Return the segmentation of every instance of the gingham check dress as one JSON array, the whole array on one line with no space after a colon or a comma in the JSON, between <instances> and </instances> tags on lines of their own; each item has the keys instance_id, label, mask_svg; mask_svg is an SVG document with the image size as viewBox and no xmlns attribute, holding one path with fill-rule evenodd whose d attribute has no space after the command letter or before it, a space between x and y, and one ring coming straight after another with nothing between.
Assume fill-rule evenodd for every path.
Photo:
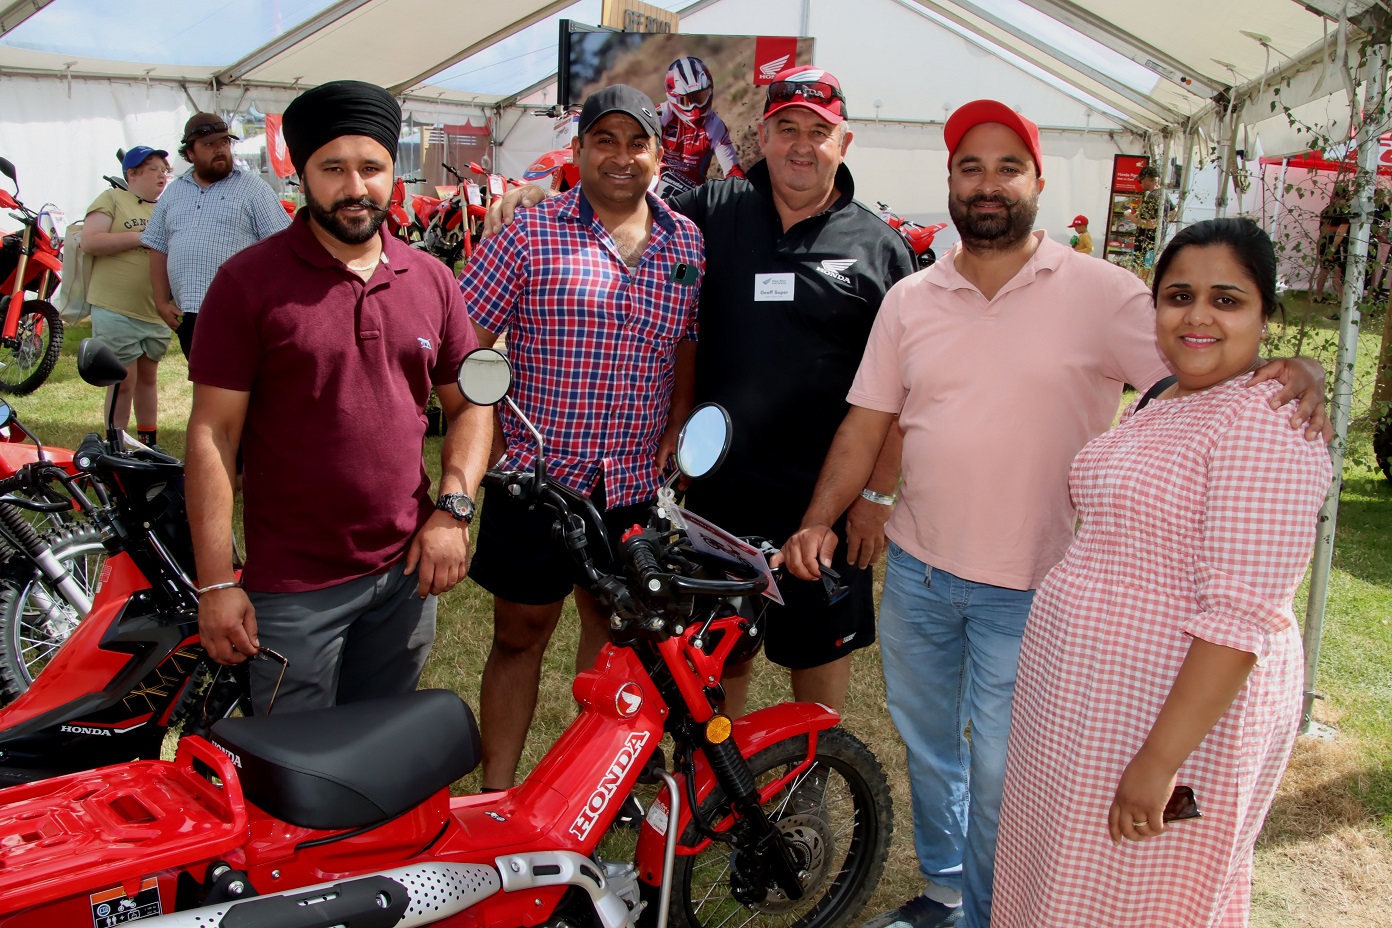
<instances>
[{"instance_id":1,"label":"gingham check dress","mask_svg":"<svg viewBox=\"0 0 1392 928\"><path fill-rule=\"evenodd\" d=\"M1247 389L1245 376L1198 393L1129 410L1121 425L1088 444L1071 465L1070 488L1082 525L1070 550L1039 587L1024 636L1015 696L995 871L992 928L1247 926L1253 847L1290 753L1301 707L1302 645L1291 602L1309 561L1319 508L1331 480L1328 451L1288 426L1292 407L1272 411L1267 404L1280 385L1269 382ZM1158 838L1112 846L1107 828L1107 815L1122 772L1144 742L1194 638L1255 653L1259 660L1230 708L1179 770L1177 783L1193 786L1203 819L1173 823Z\"/></svg>"}]
</instances>

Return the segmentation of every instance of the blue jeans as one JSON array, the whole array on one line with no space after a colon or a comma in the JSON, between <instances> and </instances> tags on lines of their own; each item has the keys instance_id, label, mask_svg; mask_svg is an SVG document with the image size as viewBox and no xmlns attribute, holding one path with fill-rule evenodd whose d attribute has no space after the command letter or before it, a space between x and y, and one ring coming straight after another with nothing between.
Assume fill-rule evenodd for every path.
<instances>
[{"instance_id":1,"label":"blue jeans","mask_svg":"<svg viewBox=\"0 0 1392 928\"><path fill-rule=\"evenodd\" d=\"M965 580L921 562L891 541L879 621L882 657L890 714L907 747L916 850L922 874L930 883L962 893L966 928L985 928L989 925L993 867L1013 693L1021 641L1034 593ZM964 733L970 722L970 745Z\"/></svg>"}]
</instances>

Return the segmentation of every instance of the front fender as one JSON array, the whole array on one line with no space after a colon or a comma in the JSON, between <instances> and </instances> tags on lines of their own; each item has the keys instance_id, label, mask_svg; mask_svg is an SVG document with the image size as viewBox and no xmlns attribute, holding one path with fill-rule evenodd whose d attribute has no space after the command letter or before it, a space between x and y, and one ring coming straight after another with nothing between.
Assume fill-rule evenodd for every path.
<instances>
[{"instance_id":1,"label":"front fender","mask_svg":"<svg viewBox=\"0 0 1392 928\"><path fill-rule=\"evenodd\" d=\"M749 714L733 723L733 738L746 759L782 740L808 734L808 761L816 751L816 734L839 724L840 716L835 711L815 703L783 703ZM677 823L669 822L667 790L663 789L650 807L641 829L635 858L640 878L651 885L658 885L661 878L665 838L668 828L676 826L678 836L683 835L692 821L684 775L677 773L676 779L681 791L681 810ZM717 785L715 776L704 754L698 751L695 756L696 801L703 802ZM678 843L677 855L700 852L710 840L703 838L695 846L685 847ZM782 784L770 784L771 789L778 789Z\"/></svg>"}]
</instances>

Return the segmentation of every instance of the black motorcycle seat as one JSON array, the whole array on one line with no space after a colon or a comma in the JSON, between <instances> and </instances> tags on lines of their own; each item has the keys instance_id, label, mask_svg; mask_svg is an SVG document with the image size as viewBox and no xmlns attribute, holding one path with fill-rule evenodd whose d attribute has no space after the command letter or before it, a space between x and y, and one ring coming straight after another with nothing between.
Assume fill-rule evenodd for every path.
<instances>
[{"instance_id":1,"label":"black motorcycle seat","mask_svg":"<svg viewBox=\"0 0 1392 928\"><path fill-rule=\"evenodd\" d=\"M222 719L213 725L210 740L233 758L246 798L264 811L290 824L321 830L357 828L382 823L412 808L473 770L481 761L481 744L477 724L470 708L454 692L436 689L285 715Z\"/></svg>"}]
</instances>

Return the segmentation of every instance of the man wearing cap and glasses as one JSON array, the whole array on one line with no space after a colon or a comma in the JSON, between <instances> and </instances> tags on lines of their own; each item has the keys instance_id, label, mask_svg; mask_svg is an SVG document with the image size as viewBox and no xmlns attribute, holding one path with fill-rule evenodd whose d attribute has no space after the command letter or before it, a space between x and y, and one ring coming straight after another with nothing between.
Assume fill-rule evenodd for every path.
<instances>
[{"instance_id":1,"label":"man wearing cap and glasses","mask_svg":"<svg viewBox=\"0 0 1392 928\"><path fill-rule=\"evenodd\" d=\"M167 152L142 145L131 148L121 159L127 190L107 189L88 207L80 247L94 258L87 300L92 304L92 334L111 348L128 370L124 382L109 388L118 394L114 423L120 428L127 427L133 404L139 440L150 446L157 442L158 366L167 349L172 334L156 310L150 271L150 251L140 239L170 175Z\"/></svg>"},{"instance_id":2,"label":"man wearing cap and glasses","mask_svg":"<svg viewBox=\"0 0 1392 928\"><path fill-rule=\"evenodd\" d=\"M612 542L635 523L647 523L647 510L661 482L661 466L674 451L677 430L691 408L697 294L704 262L700 232L648 192L659 162L660 122L652 100L633 88L614 84L588 96L571 149L581 185L520 216L505 232L484 242L459 281L481 344L490 345L505 332L515 376L512 398L544 436L548 476L591 498L604 516ZM494 637L482 680L483 787L496 790L512 787L535 705L543 654L572 588L582 623L577 668L588 669L609 637L607 615L581 586L572 558L553 537L551 516L500 494L490 494L482 512L477 551L469 576L494 595ZM501 433L506 445L505 470L532 468L535 446L524 426L511 412L500 408Z\"/></svg>"},{"instance_id":3,"label":"man wearing cap and glasses","mask_svg":"<svg viewBox=\"0 0 1392 928\"><path fill-rule=\"evenodd\" d=\"M257 657L263 643L289 661L251 661L252 696L258 712L266 712L280 678L277 712L299 711L415 690L435 636L436 597L466 576L469 525L491 438L491 410L467 403L454 381L463 356L477 344L455 282L442 264L381 230L390 201L402 113L394 97L381 86L338 80L300 94L284 112L284 137L307 201L290 228L235 255L222 266L207 293L189 364L195 394L188 429L188 510L198 571L200 636L210 658L224 665ZM438 498L433 500L423 458L424 410L433 386L448 419ZM239 441L244 453L244 520L248 558L239 582L233 570L233 460Z\"/></svg>"},{"instance_id":4,"label":"man wearing cap and glasses","mask_svg":"<svg viewBox=\"0 0 1392 928\"><path fill-rule=\"evenodd\" d=\"M948 208L962 241L931 268L894 287L885 300L848 397L852 405L836 436L801 528L781 552L793 574L811 578L837 542L832 522L857 493L896 420L904 435L902 499L887 527L891 542L880 616L881 651L890 713L907 747L917 855L927 887L923 894L864 926L919 928L962 922L973 928L988 927L1007 740L1020 643L1035 588L1068 547L1075 524L1066 475L1081 446L1112 425L1125 381L1146 388L1170 373L1156 342L1154 302L1138 278L1113 264L1086 258L1033 227L1044 183L1038 127L1002 103L981 99L954 110L943 131L949 155ZM1296 417L1312 439L1323 425L1322 374L1317 365L1274 362L1261 374L1288 382L1279 402L1301 395L1305 404Z\"/></svg>"},{"instance_id":5,"label":"man wearing cap and glasses","mask_svg":"<svg viewBox=\"0 0 1392 928\"><path fill-rule=\"evenodd\" d=\"M691 218L706 234L707 269L700 306L701 339L696 354L696 402L717 401L729 411L735 429L729 454L717 473L691 486L687 501L692 509L730 531L780 542L796 531L837 426L848 409L845 398L882 298L891 285L914 271L914 260L902 238L854 198L854 180L843 162L850 140L844 94L835 76L820 68L796 65L779 73L770 85L758 134L765 158L743 177L713 182L668 200L668 205ZM893 506L898 480L898 440L891 434L875 471L846 517L848 541L839 548L833 566L850 590L829 597L821 584L782 583L785 607L770 605L765 647L770 660L790 670L794 698L842 709L848 689L851 653L875 641L872 566L884 548L883 526ZM726 711L743 714L753 662L726 668ZM526 188L510 194L489 219L496 226L512 208L539 200L545 191Z\"/></svg>"},{"instance_id":6,"label":"man wearing cap and glasses","mask_svg":"<svg viewBox=\"0 0 1392 928\"><path fill-rule=\"evenodd\" d=\"M287 227L289 219L273 191L259 176L235 168L231 143L236 140L220 116L199 112L187 121L179 153L192 168L173 180L157 205L141 240L150 250L150 272L158 314L178 336L183 354L189 356L198 312L212 279L223 262L243 248Z\"/></svg>"}]
</instances>

